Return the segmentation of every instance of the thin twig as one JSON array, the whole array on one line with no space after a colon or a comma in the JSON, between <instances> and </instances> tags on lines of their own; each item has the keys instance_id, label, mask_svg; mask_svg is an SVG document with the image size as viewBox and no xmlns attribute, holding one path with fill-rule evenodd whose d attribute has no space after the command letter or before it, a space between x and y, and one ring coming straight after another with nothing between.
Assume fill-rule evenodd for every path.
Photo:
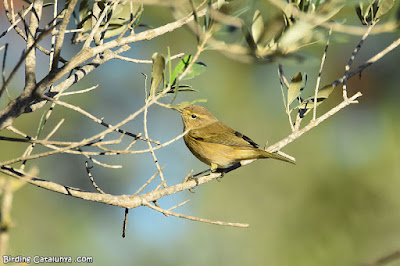
<instances>
[{"instance_id":1,"label":"thin twig","mask_svg":"<svg viewBox=\"0 0 400 266\"><path fill-rule=\"evenodd\" d=\"M126 234L127 223L128 219L128 215L129 209L127 208L125 208L124 219L123 224L123 228L122 237L125 238Z\"/></svg>"},{"instance_id":2,"label":"thin twig","mask_svg":"<svg viewBox=\"0 0 400 266\"><path fill-rule=\"evenodd\" d=\"M163 174L162 170L159 164L152 145L148 140L147 143L154 162L159 173L161 181L164 187L167 186L166 181ZM148 110L149 109L145 108L144 113L144 118L143 122L144 126L144 130L145 138L148 139L149 139L148 129L147 124L147 116Z\"/></svg>"},{"instance_id":3,"label":"thin twig","mask_svg":"<svg viewBox=\"0 0 400 266\"><path fill-rule=\"evenodd\" d=\"M165 165L163 165L154 175L150 177L148 181L133 194L135 196L139 194L146 186L150 184L155 177L160 173L163 168L164 170Z\"/></svg>"},{"instance_id":4,"label":"thin twig","mask_svg":"<svg viewBox=\"0 0 400 266\"><path fill-rule=\"evenodd\" d=\"M89 178L93 186L98 192L102 194L106 194L96 183L93 176L90 171L93 167L88 165L88 161L86 161L85 164L86 170Z\"/></svg>"},{"instance_id":5,"label":"thin twig","mask_svg":"<svg viewBox=\"0 0 400 266\"><path fill-rule=\"evenodd\" d=\"M0 140L7 141L19 142L28 143L35 143L43 145L49 148L54 149L54 151L46 152L25 157L21 157L17 158L4 162L0 163L0 166L19 162L23 160L28 160L41 158L52 155L58 153L67 153L85 155L95 155L110 156L124 154L138 154L150 152L150 149L136 150L111 150L107 148L108 152L100 151L102 152L92 151L76 151L77 147L90 146L100 146L100 140L96 141L91 141L90 143L86 143L87 141L76 142L58 141L46 141L34 139L29 137L21 139L22 138L16 138L0 136ZM170 140L163 143L153 148L153 150L160 149L167 146L181 138L188 132L188 130ZM66 148L55 147L52 145L64 146Z\"/></svg>"},{"instance_id":6,"label":"thin twig","mask_svg":"<svg viewBox=\"0 0 400 266\"><path fill-rule=\"evenodd\" d=\"M9 178L3 178L4 183L0 189L0 195L2 195L1 207L0 212L1 213L0 218L0 254L8 254L9 235L10 227L12 226L11 215L11 211L13 199L13 180Z\"/></svg>"},{"instance_id":7,"label":"thin twig","mask_svg":"<svg viewBox=\"0 0 400 266\"><path fill-rule=\"evenodd\" d=\"M185 215L172 212L155 206L147 202L144 202L144 205L149 207L150 208L160 212L167 215L171 215L176 217L190 220L195 221L213 224L216 225L226 226L239 227L245 228L249 227L249 224L237 223L227 222L212 220Z\"/></svg>"},{"instance_id":8,"label":"thin twig","mask_svg":"<svg viewBox=\"0 0 400 266\"><path fill-rule=\"evenodd\" d=\"M343 99L347 100L348 96L347 95L347 81L349 74L350 68L353 62L363 43L370 33L372 29L375 24L372 24L372 25L368 27L366 32L365 33L362 37L359 43L353 51L348 63L347 64L345 67L345 71L344 76L345 77L343 81Z\"/></svg>"},{"instance_id":9,"label":"thin twig","mask_svg":"<svg viewBox=\"0 0 400 266\"><path fill-rule=\"evenodd\" d=\"M45 141L49 140L49 138L55 134L55 133L63 123L65 120L66 119L61 119L60 121L53 129L46 137L44 140Z\"/></svg>"},{"instance_id":10,"label":"thin twig","mask_svg":"<svg viewBox=\"0 0 400 266\"><path fill-rule=\"evenodd\" d=\"M53 63L54 55L54 51L56 40L56 34L58 34L56 31L55 27L52 32L51 45L50 53L49 58L49 71L51 71ZM58 0L56 0L54 1L53 12L53 25L56 25L57 21L56 18L57 18Z\"/></svg>"},{"instance_id":11,"label":"thin twig","mask_svg":"<svg viewBox=\"0 0 400 266\"><path fill-rule=\"evenodd\" d=\"M185 204L191 201L190 200L189 198L188 200L186 200L182 202L181 203L174 206L168 209L168 211L170 211L184 205Z\"/></svg>"},{"instance_id":12,"label":"thin twig","mask_svg":"<svg viewBox=\"0 0 400 266\"><path fill-rule=\"evenodd\" d=\"M287 90L288 89L290 85L286 78L284 74L282 65L280 63L278 67L278 72L280 80L280 84L285 111L288 117L290 126L291 127L291 131L294 132L295 130L294 124L293 124L291 115L291 111L288 104L285 99L286 99L283 87L284 84Z\"/></svg>"},{"instance_id":13,"label":"thin twig","mask_svg":"<svg viewBox=\"0 0 400 266\"><path fill-rule=\"evenodd\" d=\"M71 104L43 95L42 98L53 102L59 105L75 111L89 118L95 122L109 128L113 126L96 117L81 108ZM141 137L136 134L117 128L113 130L122 134L125 134L136 139L140 139L146 141L152 142L153 143L160 144L160 142L146 138Z\"/></svg>"},{"instance_id":14,"label":"thin twig","mask_svg":"<svg viewBox=\"0 0 400 266\"><path fill-rule=\"evenodd\" d=\"M193 168L186 176L183 181L183 183L187 182L189 178L193 172Z\"/></svg>"},{"instance_id":15,"label":"thin twig","mask_svg":"<svg viewBox=\"0 0 400 266\"><path fill-rule=\"evenodd\" d=\"M313 118L314 122L316 120L317 110L317 97L321 79L322 73L322 72L327 54L328 49L329 45L329 41L332 31L332 27L329 31L325 48L321 61L320 70L319 68L318 76L316 82L316 84L314 96Z\"/></svg>"},{"instance_id":16,"label":"thin twig","mask_svg":"<svg viewBox=\"0 0 400 266\"><path fill-rule=\"evenodd\" d=\"M99 85L98 84L96 85L86 89L76 91L68 92L64 92L59 94L60 98L62 96L68 96L72 95L81 94L91 91L97 88L98 88Z\"/></svg>"},{"instance_id":17,"label":"thin twig","mask_svg":"<svg viewBox=\"0 0 400 266\"><path fill-rule=\"evenodd\" d=\"M118 55L116 55L115 58L118 59L130 62L142 64L151 64L153 63L152 60L148 60L134 59L131 58ZM170 57L171 60L178 58L180 58L184 56L184 53L180 53L176 55Z\"/></svg>"}]
</instances>

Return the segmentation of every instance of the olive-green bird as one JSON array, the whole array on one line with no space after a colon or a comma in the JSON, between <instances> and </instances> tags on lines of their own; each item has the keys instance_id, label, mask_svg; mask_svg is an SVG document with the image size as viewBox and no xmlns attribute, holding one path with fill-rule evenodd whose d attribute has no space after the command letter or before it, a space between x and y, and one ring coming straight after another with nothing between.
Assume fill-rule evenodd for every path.
<instances>
[{"instance_id":1,"label":"olive-green bird","mask_svg":"<svg viewBox=\"0 0 400 266\"><path fill-rule=\"evenodd\" d=\"M258 145L248 137L234 130L220 121L204 107L195 105L191 105L179 110L182 116L184 127L184 131L189 130L184 137L185 144L193 154L201 161L211 166L212 171L217 170L226 173L248 163L252 162L257 159L268 158L272 158L295 164L295 162L276 153L270 153L264 150L260 149Z\"/></svg>"}]
</instances>

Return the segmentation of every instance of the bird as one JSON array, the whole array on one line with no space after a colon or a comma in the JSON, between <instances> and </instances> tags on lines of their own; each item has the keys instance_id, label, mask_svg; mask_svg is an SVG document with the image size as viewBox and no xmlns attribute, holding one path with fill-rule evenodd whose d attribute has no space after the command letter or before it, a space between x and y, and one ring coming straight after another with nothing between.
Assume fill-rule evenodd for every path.
<instances>
[{"instance_id":1,"label":"bird","mask_svg":"<svg viewBox=\"0 0 400 266\"><path fill-rule=\"evenodd\" d=\"M210 169L205 171L220 172L223 174L259 159L272 158L295 164L295 161L275 153L271 153L261 149L252 139L233 129L221 122L209 111L205 107L197 105L190 105L184 108L178 109L182 117L184 127L183 132L187 132L183 137L186 145L193 155L206 164L210 165Z\"/></svg>"}]
</instances>

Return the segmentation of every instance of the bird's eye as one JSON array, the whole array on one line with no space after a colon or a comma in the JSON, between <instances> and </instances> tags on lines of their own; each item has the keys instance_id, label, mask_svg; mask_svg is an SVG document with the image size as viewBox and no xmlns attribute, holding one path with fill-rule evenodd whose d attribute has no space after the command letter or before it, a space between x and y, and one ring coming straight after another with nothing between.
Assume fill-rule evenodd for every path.
<instances>
[{"instance_id":1,"label":"bird's eye","mask_svg":"<svg viewBox=\"0 0 400 266\"><path fill-rule=\"evenodd\" d=\"M192 113L191 118L193 118L193 119L197 117L194 113L193 115Z\"/></svg>"}]
</instances>

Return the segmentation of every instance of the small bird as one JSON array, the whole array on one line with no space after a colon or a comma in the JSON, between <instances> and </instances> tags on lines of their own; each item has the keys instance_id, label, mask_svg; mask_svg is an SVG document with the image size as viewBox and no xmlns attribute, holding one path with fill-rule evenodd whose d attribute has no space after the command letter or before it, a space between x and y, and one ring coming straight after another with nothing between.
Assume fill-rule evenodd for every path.
<instances>
[{"instance_id":1,"label":"small bird","mask_svg":"<svg viewBox=\"0 0 400 266\"><path fill-rule=\"evenodd\" d=\"M182 109L178 110L181 114L184 126L183 132L188 131L184 138L185 144L194 155L202 162L211 166L211 171L216 171L226 173L235 169L241 166L262 158L272 158L295 164L294 161L275 153L270 153L264 150L260 149L256 143L248 137L231 128L220 121L204 107L196 105L190 105Z\"/></svg>"}]
</instances>

